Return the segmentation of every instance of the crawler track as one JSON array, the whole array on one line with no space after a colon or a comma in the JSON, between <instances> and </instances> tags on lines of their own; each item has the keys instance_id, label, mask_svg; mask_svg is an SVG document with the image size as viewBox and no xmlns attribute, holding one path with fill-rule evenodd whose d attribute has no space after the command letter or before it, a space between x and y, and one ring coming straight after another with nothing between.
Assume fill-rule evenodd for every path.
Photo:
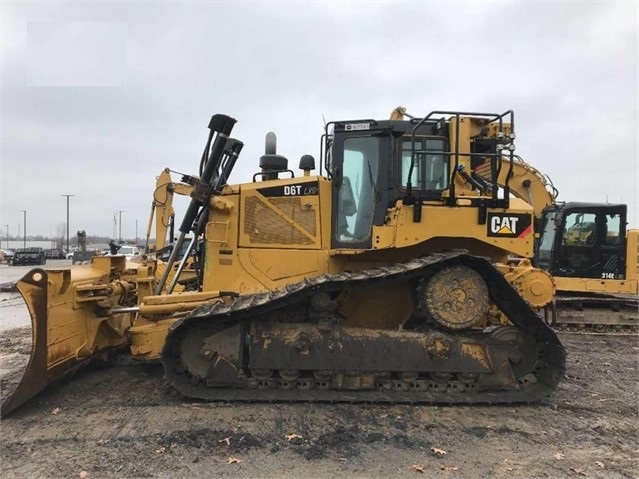
<instances>
[{"instance_id":1,"label":"crawler track","mask_svg":"<svg viewBox=\"0 0 639 479\"><path fill-rule=\"evenodd\" d=\"M605 334L616 334L635 335L639 334L639 298L635 295L609 295L603 294L581 295L563 295L559 293L554 304L546 315L549 324L555 329L563 331Z\"/></svg>"},{"instance_id":2,"label":"crawler track","mask_svg":"<svg viewBox=\"0 0 639 479\"><path fill-rule=\"evenodd\" d=\"M525 302L488 260L461 252L443 253L401 263L353 273L346 272L307 279L278 290L239 296L232 301L199 307L188 316L173 324L168 334L162 356L167 378L184 396L207 400L253 401L307 401L471 403L533 402L549 396L565 373L565 351L554 332ZM479 345L495 358L508 354L503 362L480 374L470 373L468 368L451 369L449 360L445 374L436 368L416 371L408 364L403 368L380 372L376 365L369 370L344 364L340 371L297 370L272 368L279 378L269 374L253 374L250 366L253 359L245 349L237 360L237 376L229 381L220 381L210 375L195 374L186 366L182 356L187 349L185 338L205 339L235 328L242 333L232 336L244 344L254 340L255 325L268 324L283 320L294 326L315 327L317 320L307 315L313 298L320 292L333 296L342 290L380 286L398 281L419 282L440 268L459 264L466 265L479 272L488 285L490 298L510 320L514 327L506 331L506 341L494 331L455 333L429 330L407 334L423 336L424 340L439 340L451 345L450 352L459 349L462 342ZM503 375L512 377L513 381L494 380ZM437 357L427 364L438 365Z\"/></svg>"}]
</instances>

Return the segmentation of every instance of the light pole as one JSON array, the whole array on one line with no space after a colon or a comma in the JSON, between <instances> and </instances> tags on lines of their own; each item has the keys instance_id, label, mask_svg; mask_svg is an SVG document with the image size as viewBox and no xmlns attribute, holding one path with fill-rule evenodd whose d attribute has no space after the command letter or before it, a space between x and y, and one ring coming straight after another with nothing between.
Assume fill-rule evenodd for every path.
<instances>
[{"instance_id":1,"label":"light pole","mask_svg":"<svg viewBox=\"0 0 639 479\"><path fill-rule=\"evenodd\" d=\"M123 243L122 242L122 230L121 226L122 222L121 217L124 210L118 210L119 216L119 244Z\"/></svg>"},{"instance_id":2,"label":"light pole","mask_svg":"<svg viewBox=\"0 0 639 479\"><path fill-rule=\"evenodd\" d=\"M9 249L9 225L7 224L5 224L7 237L7 249Z\"/></svg>"},{"instance_id":3,"label":"light pole","mask_svg":"<svg viewBox=\"0 0 639 479\"><path fill-rule=\"evenodd\" d=\"M23 248L26 248L26 233L27 229L26 216L27 211L25 210L21 210L23 213L23 222L24 226L23 233Z\"/></svg>"},{"instance_id":4,"label":"light pole","mask_svg":"<svg viewBox=\"0 0 639 479\"><path fill-rule=\"evenodd\" d=\"M75 196L73 195L66 195L64 194L60 196L66 197L66 249L67 254L69 251L69 197Z\"/></svg>"}]
</instances>

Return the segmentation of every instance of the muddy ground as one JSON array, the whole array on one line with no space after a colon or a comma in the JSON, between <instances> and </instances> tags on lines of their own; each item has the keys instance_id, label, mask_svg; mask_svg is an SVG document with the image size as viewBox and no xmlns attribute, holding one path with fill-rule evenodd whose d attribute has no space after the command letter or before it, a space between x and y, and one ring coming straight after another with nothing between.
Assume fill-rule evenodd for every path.
<instances>
[{"instance_id":1,"label":"muddy ground","mask_svg":"<svg viewBox=\"0 0 639 479\"><path fill-rule=\"evenodd\" d=\"M244 404L196 403L183 399L165 383L161 367L142 365L121 357L113 367L85 371L73 380L48 390L0 422L0 476L5 477L76 477L99 478L130 477L421 477L485 477L639 477L638 337L585 335L564 332L560 336L568 351L568 367L565 379L551 398L537 405L439 407L432 405L311 404ZM7 382L24 365L30 346L30 327L0 329L0 374L5 393ZM5 316L13 307L13 293L0 293L0 315Z\"/></svg>"}]
</instances>

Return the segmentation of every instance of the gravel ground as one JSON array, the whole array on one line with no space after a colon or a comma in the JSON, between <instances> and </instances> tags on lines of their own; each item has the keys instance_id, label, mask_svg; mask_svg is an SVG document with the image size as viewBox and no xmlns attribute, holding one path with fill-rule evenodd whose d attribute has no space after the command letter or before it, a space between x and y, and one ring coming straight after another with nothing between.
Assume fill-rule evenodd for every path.
<instances>
[{"instance_id":1,"label":"gravel ground","mask_svg":"<svg viewBox=\"0 0 639 479\"><path fill-rule=\"evenodd\" d=\"M139 364L123 356L111 367L84 371L64 384L52 387L0 422L1 477L69 477L92 478L135 477L419 477L422 473L430 477L597 477L606 478L639 477L638 341L636 336L607 336L564 333L560 336L569 353L567 375L552 397L538 405L440 407L430 405L312 404L254 404L196 403L183 399L165 383L161 367ZM0 379L3 386L25 368L30 348L30 327L15 293L0 293ZM4 265L0 271L1 280L8 278Z\"/></svg>"}]
</instances>

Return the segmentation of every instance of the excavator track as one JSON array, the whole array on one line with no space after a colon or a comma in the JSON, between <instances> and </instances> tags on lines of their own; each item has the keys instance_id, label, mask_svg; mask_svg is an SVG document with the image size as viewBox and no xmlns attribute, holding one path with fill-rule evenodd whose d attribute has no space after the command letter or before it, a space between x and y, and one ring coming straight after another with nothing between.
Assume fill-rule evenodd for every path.
<instances>
[{"instance_id":1,"label":"excavator track","mask_svg":"<svg viewBox=\"0 0 639 479\"><path fill-rule=\"evenodd\" d=\"M487 259L457 251L438 254L369 270L317 276L273 291L238 296L228 301L198 307L190 315L175 322L170 329L161 355L168 380L186 397L212 401L288 401L424 403L506 403L538 401L550 395L564 375L566 353L555 333L523 299ZM513 326L481 331L449 332L428 324L410 331L390 331L341 327L332 309L316 306L349 290L384 286L400 281L418 284L443 267L464 265L478 272L487 284L490 298L510 320ZM475 362L460 351L472 352L481 360Z\"/></svg>"},{"instance_id":2,"label":"excavator track","mask_svg":"<svg viewBox=\"0 0 639 479\"><path fill-rule=\"evenodd\" d=\"M635 295L594 294L590 295L563 295L559 292L554 302L546 313L546 318L549 324L556 330L572 332L599 334L639 335L639 298Z\"/></svg>"}]
</instances>

